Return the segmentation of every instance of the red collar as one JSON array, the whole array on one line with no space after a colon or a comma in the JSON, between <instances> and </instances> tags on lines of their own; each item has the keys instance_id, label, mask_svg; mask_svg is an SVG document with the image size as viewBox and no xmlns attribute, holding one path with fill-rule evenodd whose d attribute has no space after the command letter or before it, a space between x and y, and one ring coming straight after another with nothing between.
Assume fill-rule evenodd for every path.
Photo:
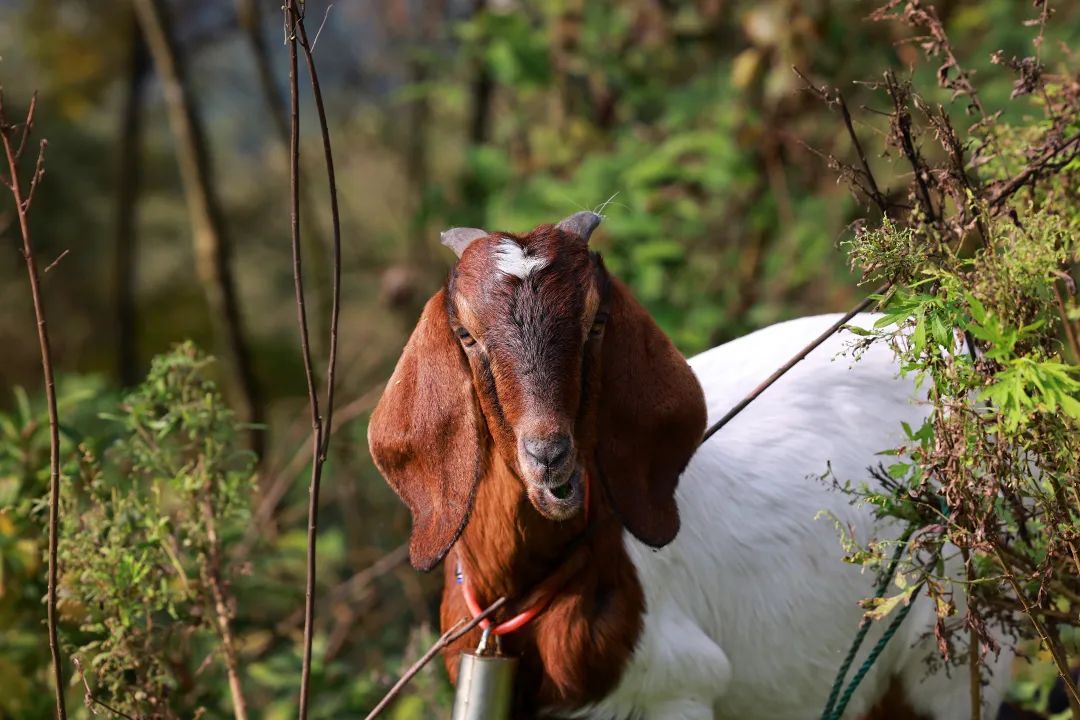
<instances>
[{"instance_id":1,"label":"red collar","mask_svg":"<svg viewBox=\"0 0 1080 720\"><path fill-rule=\"evenodd\" d=\"M509 619L493 627L489 619L485 618L480 623L481 628L492 635L498 636L518 630L531 621L542 612L569 578L569 573L558 571L551 574L529 595L536 599L522 611ZM457 558L455 572L457 582L461 587L466 606L473 618L479 616L483 611L463 571L460 559ZM590 485L589 476L584 474L584 496L583 509L587 524L590 520Z\"/></svg>"}]
</instances>

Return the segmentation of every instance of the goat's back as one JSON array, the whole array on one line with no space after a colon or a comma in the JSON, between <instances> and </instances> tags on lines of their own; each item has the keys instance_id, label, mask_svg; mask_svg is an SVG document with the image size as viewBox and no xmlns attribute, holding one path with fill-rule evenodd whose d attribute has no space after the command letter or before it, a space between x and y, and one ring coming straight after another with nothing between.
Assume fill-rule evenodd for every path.
<instances>
[{"instance_id":1,"label":"goat's back","mask_svg":"<svg viewBox=\"0 0 1080 720\"><path fill-rule=\"evenodd\" d=\"M869 508L856 505L833 485L873 483L869 468L894 459L878 454L903 442L902 421L919 428L927 411L910 379L900 378L893 352L880 341L864 351L856 362L848 351L858 336L844 332L831 337L700 448L681 478L677 494L682 527L676 540L660 552L626 536L627 549L636 566L646 595L645 629L623 681L596 717L621 716L644 709L643 718L749 718L761 720L803 720L819 715L838 667L852 639L862 612L857 601L872 594L875 577L844 561L839 526L861 543L872 537L893 539L903 531L896 523L875 521ZM932 648L925 636L932 627L932 607L923 599L864 681L846 717L861 717L898 684L911 709L932 720L969 717L966 668L927 676L925 660ZM708 351L690 360L704 390L711 424L840 316L824 315L777 324ZM1002 655L991 687L983 692L989 711L996 709L1009 657ZM851 324L869 328L878 316L860 314ZM870 633L856 666L881 633L879 626Z\"/></svg>"}]
</instances>

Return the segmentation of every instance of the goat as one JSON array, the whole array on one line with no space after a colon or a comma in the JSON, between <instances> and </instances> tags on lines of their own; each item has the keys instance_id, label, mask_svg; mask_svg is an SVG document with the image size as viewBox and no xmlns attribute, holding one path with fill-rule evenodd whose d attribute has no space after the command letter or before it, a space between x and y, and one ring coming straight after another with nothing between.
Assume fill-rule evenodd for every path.
<instances>
[{"instance_id":1,"label":"goat","mask_svg":"<svg viewBox=\"0 0 1080 720\"><path fill-rule=\"evenodd\" d=\"M514 717L804 720L818 716L862 613L857 601L872 594L873 576L841 561L834 525L815 516L827 510L860 537L896 538L901 530L817 479L828 467L838 480L865 480L878 452L901 443L901 420L918 427L924 415L911 382L898 377L891 351L874 345L854 365L832 361L846 341L834 336L699 449L707 418L715 418L837 318L810 317L774 325L686 360L587 244L601 217L587 211L521 236L459 227L442 236L460 257L445 286L428 301L369 423L369 444L375 464L412 513L410 555L413 566L426 572L445 559L440 623L446 630L497 597L524 594L571 553L582 557L536 618L502 638L503 651L520 657ZM845 717L957 720L971 716L967 666L928 671L934 613L929 600L918 600L905 624L863 681ZM982 689L983 717L992 717L1001 699L1011 651L987 659L988 682ZM477 646L479 629L450 646L443 656L453 680L460 652Z\"/></svg>"}]
</instances>

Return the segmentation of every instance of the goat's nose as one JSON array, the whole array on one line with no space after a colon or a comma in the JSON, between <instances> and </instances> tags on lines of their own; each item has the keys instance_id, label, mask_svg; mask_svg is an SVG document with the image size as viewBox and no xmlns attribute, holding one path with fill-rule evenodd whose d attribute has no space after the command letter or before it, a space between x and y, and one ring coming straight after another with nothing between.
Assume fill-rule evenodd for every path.
<instances>
[{"instance_id":1,"label":"goat's nose","mask_svg":"<svg viewBox=\"0 0 1080 720\"><path fill-rule=\"evenodd\" d=\"M558 434L542 438L526 438L523 442L524 448L529 457L539 466L550 469L559 468L568 458L571 446L571 441L569 436L562 434Z\"/></svg>"}]
</instances>

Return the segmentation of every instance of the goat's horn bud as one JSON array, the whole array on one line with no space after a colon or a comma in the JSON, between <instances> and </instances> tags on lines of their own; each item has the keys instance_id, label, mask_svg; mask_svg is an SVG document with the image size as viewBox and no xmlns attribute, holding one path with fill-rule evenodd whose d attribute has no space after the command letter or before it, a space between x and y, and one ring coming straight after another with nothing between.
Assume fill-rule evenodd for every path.
<instances>
[{"instance_id":1,"label":"goat's horn bud","mask_svg":"<svg viewBox=\"0 0 1080 720\"><path fill-rule=\"evenodd\" d=\"M442 244L452 249L456 254L460 258L465 250L472 242L489 234L486 230L475 228L459 227L461 228L451 228L441 233L440 239Z\"/></svg>"},{"instance_id":2,"label":"goat's horn bud","mask_svg":"<svg viewBox=\"0 0 1080 720\"><path fill-rule=\"evenodd\" d=\"M602 220L602 216L596 213L588 211L581 211L561 221L556 227L560 230L575 235L583 240L588 241L592 233Z\"/></svg>"}]
</instances>

